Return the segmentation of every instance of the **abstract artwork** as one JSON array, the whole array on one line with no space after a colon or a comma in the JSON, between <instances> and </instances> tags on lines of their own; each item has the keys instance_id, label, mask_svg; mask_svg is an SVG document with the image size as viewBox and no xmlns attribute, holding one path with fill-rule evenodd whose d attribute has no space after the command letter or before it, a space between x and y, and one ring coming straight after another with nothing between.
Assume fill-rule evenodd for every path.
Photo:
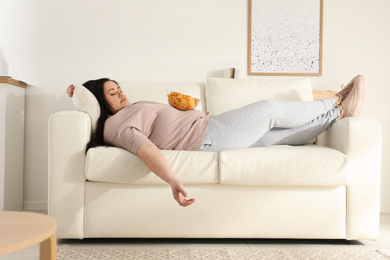
<instances>
[{"instance_id":1,"label":"abstract artwork","mask_svg":"<svg viewBox=\"0 0 390 260\"><path fill-rule=\"evenodd\" d=\"M322 73L322 24L323 16L322 14L323 0L249 0L249 8L248 75L305 75L320 76Z\"/></svg>"}]
</instances>

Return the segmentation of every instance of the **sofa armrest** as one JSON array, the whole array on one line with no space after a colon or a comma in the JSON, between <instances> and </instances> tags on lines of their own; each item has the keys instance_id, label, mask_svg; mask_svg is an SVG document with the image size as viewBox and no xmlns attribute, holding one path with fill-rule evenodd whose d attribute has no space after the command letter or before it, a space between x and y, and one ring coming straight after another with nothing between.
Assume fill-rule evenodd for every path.
<instances>
[{"instance_id":1,"label":"sofa armrest","mask_svg":"<svg viewBox=\"0 0 390 260\"><path fill-rule=\"evenodd\" d=\"M381 123L374 119L362 118L345 118L336 122L329 130L318 137L317 144L326 146L333 148L342 152L348 156L350 160L350 168L351 176L350 183L347 187L347 230L346 235L348 240L358 239L375 239L378 237L380 212L380 185L381 173L382 151L382 128Z\"/></svg>"},{"instance_id":2,"label":"sofa armrest","mask_svg":"<svg viewBox=\"0 0 390 260\"><path fill-rule=\"evenodd\" d=\"M91 121L89 116L85 113L77 111L63 111L54 114L49 118L48 131L48 171L49 177L48 186L48 213L57 219L58 224L58 228L56 233L58 238L83 238L84 189L85 179L85 151L86 145L90 139L91 127Z\"/></svg>"}]
</instances>

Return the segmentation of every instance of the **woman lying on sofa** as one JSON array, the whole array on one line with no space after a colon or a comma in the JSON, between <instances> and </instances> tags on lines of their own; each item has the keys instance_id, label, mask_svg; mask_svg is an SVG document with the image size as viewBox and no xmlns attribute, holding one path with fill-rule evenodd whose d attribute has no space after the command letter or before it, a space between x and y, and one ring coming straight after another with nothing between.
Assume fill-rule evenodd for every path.
<instances>
[{"instance_id":1,"label":"woman lying on sofa","mask_svg":"<svg viewBox=\"0 0 390 260\"><path fill-rule=\"evenodd\" d=\"M338 120L345 117L359 116L365 96L365 84L363 76L359 75L352 79L346 87L331 98L318 100L310 102L292 102L269 100L262 100L249 105L214 116L210 114L196 110L181 111L169 105L146 101L130 104L120 86L114 81L107 78L87 81L83 85L94 94L100 105L100 116L96 130L87 146L87 150L93 147L110 145L123 148L139 156L150 170L171 186L174 198L181 206L188 206L195 202L194 198L187 199L187 194L180 180L176 177L167 161L158 149L171 150L195 150L217 152L225 150L274 145L299 145L304 144L328 129ZM75 88L72 84L67 90L69 97L72 97Z\"/></svg>"}]
</instances>

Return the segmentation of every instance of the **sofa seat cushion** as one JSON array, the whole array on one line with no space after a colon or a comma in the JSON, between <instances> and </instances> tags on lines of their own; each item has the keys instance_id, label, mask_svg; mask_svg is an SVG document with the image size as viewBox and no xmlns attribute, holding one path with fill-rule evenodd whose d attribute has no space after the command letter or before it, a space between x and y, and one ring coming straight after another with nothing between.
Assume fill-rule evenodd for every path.
<instances>
[{"instance_id":1,"label":"sofa seat cushion","mask_svg":"<svg viewBox=\"0 0 390 260\"><path fill-rule=\"evenodd\" d=\"M96 147L89 150L86 157L86 167L85 171L86 179L90 181L106 182L111 183L142 184L162 184L166 183L148 169L139 157L123 149L114 147ZM161 150L162 153L166 158L172 169L178 178L185 184L214 184L218 182L218 154L209 152L191 151L177 151Z\"/></svg>"},{"instance_id":2,"label":"sofa seat cushion","mask_svg":"<svg viewBox=\"0 0 390 260\"><path fill-rule=\"evenodd\" d=\"M336 150L316 145L293 146L281 145L275 146L224 151L220 153L220 183L227 185L273 186L340 186L347 185L349 181L349 160L346 155Z\"/></svg>"}]
</instances>

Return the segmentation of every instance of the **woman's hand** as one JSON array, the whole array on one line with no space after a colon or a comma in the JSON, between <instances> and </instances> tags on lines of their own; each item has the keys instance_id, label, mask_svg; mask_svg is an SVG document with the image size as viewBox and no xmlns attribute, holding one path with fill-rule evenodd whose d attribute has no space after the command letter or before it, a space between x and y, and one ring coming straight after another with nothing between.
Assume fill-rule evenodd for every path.
<instances>
[{"instance_id":1,"label":"woman's hand","mask_svg":"<svg viewBox=\"0 0 390 260\"><path fill-rule=\"evenodd\" d=\"M73 84L71 85L67 88L67 92L68 96L72 98L73 97L74 89L75 91L75 87Z\"/></svg>"},{"instance_id":2,"label":"woman's hand","mask_svg":"<svg viewBox=\"0 0 390 260\"><path fill-rule=\"evenodd\" d=\"M188 196L187 192L184 189L183 184L177 179L169 183L172 189L173 194L174 198L180 205L184 207L189 206L193 203L195 202L195 200L194 198L188 199L186 199Z\"/></svg>"}]
</instances>

